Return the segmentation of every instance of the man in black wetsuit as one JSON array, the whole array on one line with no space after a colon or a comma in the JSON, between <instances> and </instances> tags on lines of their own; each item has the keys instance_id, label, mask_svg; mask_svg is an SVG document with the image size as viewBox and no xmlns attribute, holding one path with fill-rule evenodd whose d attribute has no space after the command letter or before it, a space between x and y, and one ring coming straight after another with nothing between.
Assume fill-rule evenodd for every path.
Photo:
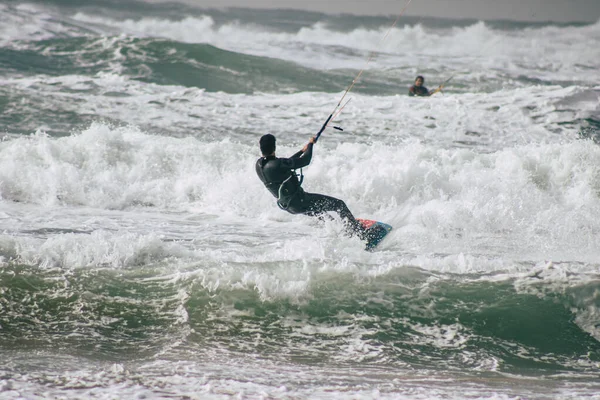
<instances>
[{"instance_id":1,"label":"man in black wetsuit","mask_svg":"<svg viewBox=\"0 0 600 400\"><path fill-rule=\"evenodd\" d=\"M419 75L420 76L417 76L415 80L415 84L409 88L409 96L430 96L431 94L427 88L423 86L424 82L424 77Z\"/></svg>"},{"instance_id":2,"label":"man in black wetsuit","mask_svg":"<svg viewBox=\"0 0 600 400\"><path fill-rule=\"evenodd\" d=\"M325 212L332 211L337 212L344 221L348 235L358 234L361 239L366 239L366 232L362 225L357 221L343 201L333 197L312 193L308 193L303 190L296 174L295 170L308 166L311 160L315 138L311 138L308 144L300 151L288 158L279 158L275 157L276 143L276 138L269 133L260 138L260 148L263 156L257 160L255 168L258 176L272 194L278 199L277 203L280 208L292 214L303 214L311 216L322 216Z\"/></svg>"}]
</instances>

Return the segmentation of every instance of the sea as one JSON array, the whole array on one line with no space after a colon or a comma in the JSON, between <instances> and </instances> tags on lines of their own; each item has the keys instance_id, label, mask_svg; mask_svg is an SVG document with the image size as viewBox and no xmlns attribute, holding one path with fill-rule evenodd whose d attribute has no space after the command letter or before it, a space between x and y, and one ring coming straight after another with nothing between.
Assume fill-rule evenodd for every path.
<instances>
[{"instance_id":1,"label":"sea","mask_svg":"<svg viewBox=\"0 0 600 400\"><path fill-rule=\"evenodd\" d=\"M235 8L210 9L192 5L111 0L0 2L0 399L600 399L600 22L580 23L457 20L401 15L378 16ZM315 146L311 164L303 169L305 190L343 199L355 216L392 224L393 231L370 253L357 237L347 237L337 214L321 219L283 212L255 174L259 138L269 132L277 137L277 156L288 157L301 149L333 113L334 117ZM443 90L430 97L408 97L408 87L422 74L430 91L446 81Z\"/></svg>"}]
</instances>

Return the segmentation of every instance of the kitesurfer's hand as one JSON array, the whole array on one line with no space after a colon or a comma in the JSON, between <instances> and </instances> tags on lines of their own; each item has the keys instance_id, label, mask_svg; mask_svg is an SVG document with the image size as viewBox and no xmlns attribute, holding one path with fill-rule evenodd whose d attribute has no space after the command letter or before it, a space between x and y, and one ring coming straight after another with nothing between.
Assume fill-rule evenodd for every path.
<instances>
[{"instance_id":1,"label":"kitesurfer's hand","mask_svg":"<svg viewBox=\"0 0 600 400\"><path fill-rule=\"evenodd\" d=\"M308 146L311 144L314 144L316 141L315 137L311 137L309 141L309 143L308 143L303 147L302 151L305 152L308 150Z\"/></svg>"},{"instance_id":2,"label":"kitesurfer's hand","mask_svg":"<svg viewBox=\"0 0 600 400\"><path fill-rule=\"evenodd\" d=\"M443 85L441 85L436 88L437 89L432 90L429 92L429 96L433 95L434 94L441 91L443 87Z\"/></svg>"}]
</instances>

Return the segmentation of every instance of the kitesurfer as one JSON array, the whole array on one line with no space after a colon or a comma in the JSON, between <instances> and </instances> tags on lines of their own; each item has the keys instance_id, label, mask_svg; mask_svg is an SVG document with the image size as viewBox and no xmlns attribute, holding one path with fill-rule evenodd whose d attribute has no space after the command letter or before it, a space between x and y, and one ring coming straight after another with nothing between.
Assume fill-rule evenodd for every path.
<instances>
[{"instance_id":1,"label":"kitesurfer","mask_svg":"<svg viewBox=\"0 0 600 400\"><path fill-rule=\"evenodd\" d=\"M336 198L320 194L305 192L301 186L303 175L299 180L295 170L308 166L311 161L314 145L316 138L312 137L308 143L298 152L288 158L279 158L275 156L276 144L276 138L271 133L261 136L259 143L262 157L257 160L255 167L258 176L268 189L277 199L277 203L280 208L292 214L301 214L312 216L322 217L324 213L330 211L338 213L344 223L348 236L356 234L362 239L366 239L366 230L355 218L344 202Z\"/></svg>"},{"instance_id":2,"label":"kitesurfer","mask_svg":"<svg viewBox=\"0 0 600 400\"><path fill-rule=\"evenodd\" d=\"M428 89L424 86L423 87L424 81L424 77L420 75L418 76L417 76L415 80L414 85L409 88L409 96L429 96L433 93L430 93Z\"/></svg>"}]
</instances>

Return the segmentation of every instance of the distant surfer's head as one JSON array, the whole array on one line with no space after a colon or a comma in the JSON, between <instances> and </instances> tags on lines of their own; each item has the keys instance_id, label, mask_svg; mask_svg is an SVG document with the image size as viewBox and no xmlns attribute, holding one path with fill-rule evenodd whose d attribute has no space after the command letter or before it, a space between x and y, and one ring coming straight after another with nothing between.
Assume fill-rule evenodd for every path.
<instances>
[{"instance_id":1,"label":"distant surfer's head","mask_svg":"<svg viewBox=\"0 0 600 400\"><path fill-rule=\"evenodd\" d=\"M424 77L419 75L420 76L417 76L415 80L415 84L416 86L420 86L423 85L424 81Z\"/></svg>"},{"instance_id":2,"label":"distant surfer's head","mask_svg":"<svg viewBox=\"0 0 600 400\"><path fill-rule=\"evenodd\" d=\"M261 153L265 156L270 155L274 153L276 148L276 137L271 134L266 134L261 137L259 143L260 143L260 147Z\"/></svg>"}]
</instances>

